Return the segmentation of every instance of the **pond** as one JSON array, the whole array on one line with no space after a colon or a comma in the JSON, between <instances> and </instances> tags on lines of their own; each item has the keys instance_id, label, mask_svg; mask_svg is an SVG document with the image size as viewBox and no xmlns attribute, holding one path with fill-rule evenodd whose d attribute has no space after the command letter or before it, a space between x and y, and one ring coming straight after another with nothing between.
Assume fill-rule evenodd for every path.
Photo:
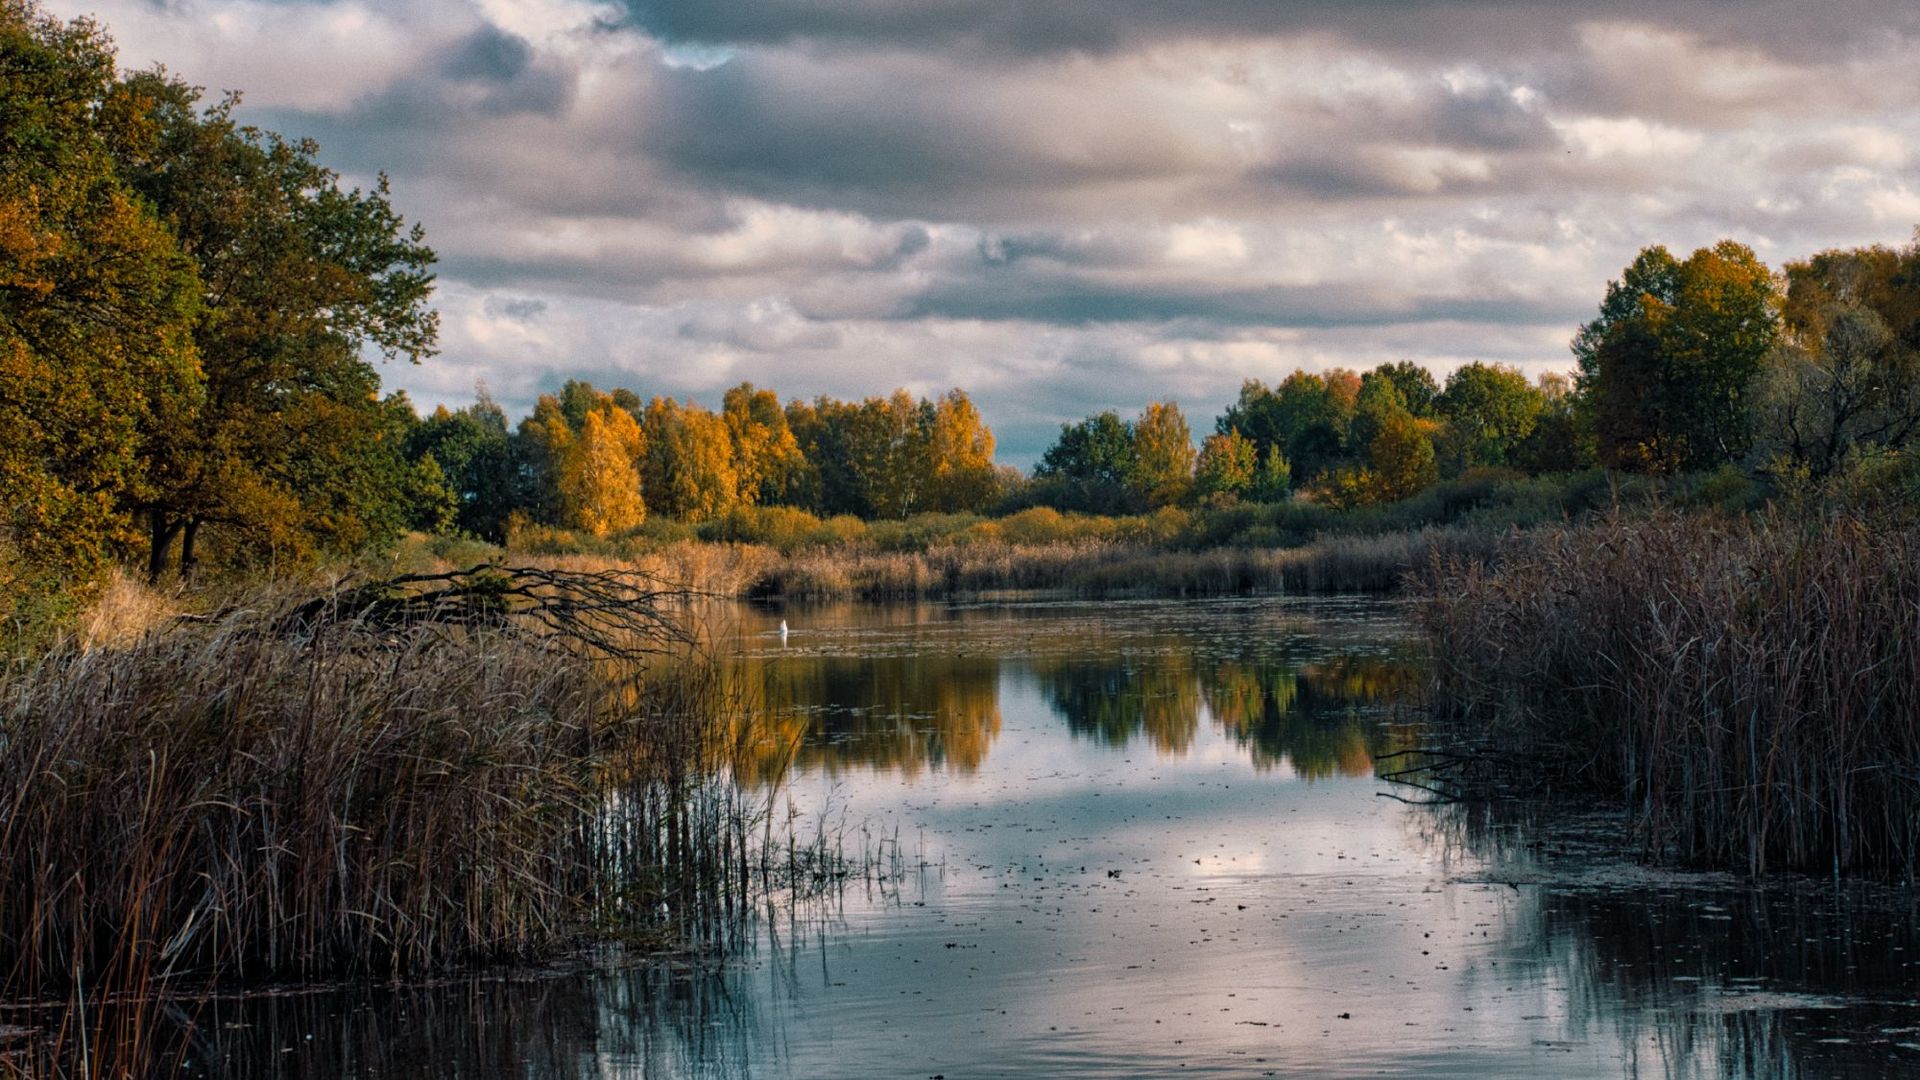
<instances>
[{"instance_id":1,"label":"pond","mask_svg":"<svg viewBox=\"0 0 1920 1080\"><path fill-rule=\"evenodd\" d=\"M766 1077L1215 1076L1885 1076L1920 1070L1919 937L1908 892L1790 881L1757 890L1729 877L1641 870L1617 853L1620 824L1604 815L1497 813L1407 805L1418 792L1375 779L1376 756L1419 743L1419 715L1400 706L1422 677L1420 646L1396 603L1354 599L1241 599L1199 602L1019 602L743 610L735 615L735 672L766 707L763 721L730 734L735 772L799 822L884 870L819 903L768 913L730 958L584 964L475 976L398 990L287 993L214 1003L192 1074L285 1076Z\"/></svg>"}]
</instances>

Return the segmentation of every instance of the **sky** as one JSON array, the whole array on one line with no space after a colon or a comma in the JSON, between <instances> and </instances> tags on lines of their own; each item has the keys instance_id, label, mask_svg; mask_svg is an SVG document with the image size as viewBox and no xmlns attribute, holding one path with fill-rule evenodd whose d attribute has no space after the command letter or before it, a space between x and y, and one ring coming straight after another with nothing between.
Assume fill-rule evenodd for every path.
<instances>
[{"instance_id":1,"label":"sky","mask_svg":"<svg viewBox=\"0 0 1920 1080\"><path fill-rule=\"evenodd\" d=\"M382 373L423 407L470 403L481 384L516 417L570 377L718 405L723 390L746 379L789 398L967 390L999 437L1001 460L1029 466L1069 420L1171 398L1203 434L1245 380L1412 358L1441 375L1471 360L1511 363L1530 373L1571 368L1567 342L1638 248L1660 242L1681 253L1728 237L1775 265L1830 247L1909 241L1920 214L1920 4L1905 0L217 0L43 0L50 13L95 16L113 32L125 67L164 66L209 91L242 90L244 120L321 143L321 159L357 184L387 172L396 204L439 253L440 355Z\"/></svg>"}]
</instances>

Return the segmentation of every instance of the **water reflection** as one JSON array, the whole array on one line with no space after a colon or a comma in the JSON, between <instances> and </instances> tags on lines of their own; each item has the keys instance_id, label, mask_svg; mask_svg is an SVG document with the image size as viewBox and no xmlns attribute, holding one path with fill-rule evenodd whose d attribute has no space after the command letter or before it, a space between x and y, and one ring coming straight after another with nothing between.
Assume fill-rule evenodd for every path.
<instances>
[{"instance_id":1,"label":"water reflection","mask_svg":"<svg viewBox=\"0 0 1920 1080\"><path fill-rule=\"evenodd\" d=\"M1385 707L1417 682L1420 669L1412 650L1376 640L1342 641L1317 618L1296 613L1283 620L1227 610L1227 625L1197 626L1158 611L1127 622L1045 608L1036 613L1006 608L929 605L846 606L808 610L806 634L772 648L750 648L734 661L736 683L747 706L721 735L736 774L760 786L814 771L835 775L856 768L915 776L928 769L973 773L981 766L1002 728L1000 697L1006 687L1034 687L1071 733L1116 749L1142 739L1161 755L1185 755L1205 722L1230 735L1258 770L1286 767L1307 778L1369 775L1373 755L1393 741ZM742 633L750 645L780 634L788 614L768 612L749 619Z\"/></svg>"},{"instance_id":2,"label":"water reflection","mask_svg":"<svg viewBox=\"0 0 1920 1080\"><path fill-rule=\"evenodd\" d=\"M749 1077L760 1050L751 1037L757 1026L750 996L740 993L727 969L666 963L649 967L482 975L425 987L268 995L214 1000L193 1011L195 1033L180 1074L189 1077L238 1078L272 1075L293 1080L330 1080L347 1076L481 1078L512 1076L567 1078L603 1075Z\"/></svg>"},{"instance_id":3,"label":"water reflection","mask_svg":"<svg viewBox=\"0 0 1920 1080\"><path fill-rule=\"evenodd\" d=\"M743 707L736 711L734 723L715 734L735 774L758 786L782 781L799 771L835 775L852 768L891 771L910 778L929 768L971 772L979 767L1002 726L998 697L1001 663L994 657L922 655L867 658L803 655L741 658L734 673Z\"/></svg>"}]
</instances>

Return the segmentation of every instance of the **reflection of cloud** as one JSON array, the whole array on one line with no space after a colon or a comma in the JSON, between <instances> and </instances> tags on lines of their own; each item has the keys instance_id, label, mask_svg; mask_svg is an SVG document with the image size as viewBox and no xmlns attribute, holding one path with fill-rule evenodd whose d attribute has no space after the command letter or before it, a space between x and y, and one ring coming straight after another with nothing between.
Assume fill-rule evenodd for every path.
<instances>
[{"instance_id":1,"label":"reflection of cloud","mask_svg":"<svg viewBox=\"0 0 1920 1080\"><path fill-rule=\"evenodd\" d=\"M1565 339L1639 245L1659 240L1684 249L1732 233L1775 261L1829 245L1901 240L1920 212L1908 170L1920 133L1920 86L1909 75L1920 9L1902 0L1722 3L1717 0L1393 0L1389 3L1100 0L546 0L522 5L460 1L52 0L55 11L99 10L135 67L160 59L195 83L248 90L246 118L321 141L326 159L361 180L390 171L400 205L444 255L445 358L389 374L426 403L462 398L483 377L512 409L569 374L685 397L744 374L790 395L968 387L1016 461L1036 457L1057 421L1099 406L1175 396L1204 422L1247 378L1410 357L1443 371L1471 358L1566 367ZM499 331L505 303L544 302L538 338Z\"/></svg>"}]
</instances>

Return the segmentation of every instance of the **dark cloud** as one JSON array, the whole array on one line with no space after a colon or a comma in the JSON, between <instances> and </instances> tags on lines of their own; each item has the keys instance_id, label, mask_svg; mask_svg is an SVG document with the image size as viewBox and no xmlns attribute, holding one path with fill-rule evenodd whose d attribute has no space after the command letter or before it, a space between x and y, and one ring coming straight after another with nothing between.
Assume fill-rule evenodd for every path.
<instances>
[{"instance_id":1,"label":"dark cloud","mask_svg":"<svg viewBox=\"0 0 1920 1080\"><path fill-rule=\"evenodd\" d=\"M527 70L533 59L533 48L527 40L488 24L454 48L441 64L442 75L455 80L474 80L498 83L509 83Z\"/></svg>"},{"instance_id":2,"label":"dark cloud","mask_svg":"<svg viewBox=\"0 0 1920 1080\"><path fill-rule=\"evenodd\" d=\"M692 183L799 205L843 207L892 217L990 213L996 204L1057 200L1072 188L1151 180L1194 167L1183 133L1091 111L1080 119L1094 130L1071 130L1059 100L1022 102L943 62L905 62L854 68L833 64L744 58L710 70L674 70L659 77L642 148ZM1014 122L1024 104L1030 123Z\"/></svg>"},{"instance_id":3,"label":"dark cloud","mask_svg":"<svg viewBox=\"0 0 1920 1080\"><path fill-rule=\"evenodd\" d=\"M488 297L484 304L484 309L490 316L501 317L524 323L533 321L546 312L548 305L546 301L531 298Z\"/></svg>"},{"instance_id":4,"label":"dark cloud","mask_svg":"<svg viewBox=\"0 0 1920 1080\"><path fill-rule=\"evenodd\" d=\"M1118 285L1059 276L989 274L969 280L945 282L907 300L897 317L1002 320L1065 325L1190 322L1206 337L1206 327L1250 327L1317 329L1439 322L1516 324L1561 321L1585 311L1585 303L1564 297L1538 298L1499 292L1488 294L1422 295L1360 285L1223 287L1164 282L1148 285Z\"/></svg>"},{"instance_id":5,"label":"dark cloud","mask_svg":"<svg viewBox=\"0 0 1920 1080\"><path fill-rule=\"evenodd\" d=\"M1576 24L1596 20L1629 20L1688 26L1725 39L1757 42L1785 51L1839 47L1860 37L1920 26L1915 6L1894 0L1741 0L1287 0L742 0L625 0L636 24L665 40L706 43L776 44L797 41L926 48L972 44L1015 55L1069 51L1100 53L1171 38L1230 39L1324 33L1379 47L1448 55L1491 55L1564 45Z\"/></svg>"}]
</instances>

